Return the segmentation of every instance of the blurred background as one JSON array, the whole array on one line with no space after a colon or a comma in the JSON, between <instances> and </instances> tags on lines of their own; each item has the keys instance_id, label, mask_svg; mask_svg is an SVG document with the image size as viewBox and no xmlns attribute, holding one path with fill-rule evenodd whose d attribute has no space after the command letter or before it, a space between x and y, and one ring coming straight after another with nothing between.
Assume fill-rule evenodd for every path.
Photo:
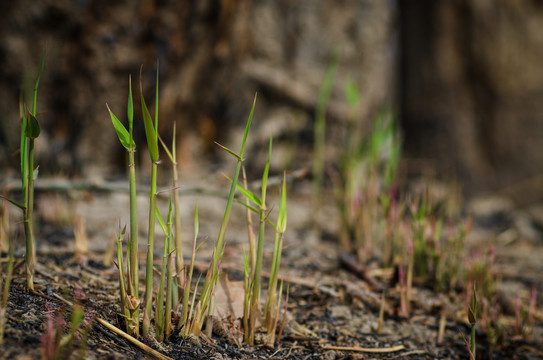
<instances>
[{"instance_id":1,"label":"blurred background","mask_svg":"<svg viewBox=\"0 0 543 360\"><path fill-rule=\"evenodd\" d=\"M327 162L334 163L336 151L343 146L351 111L344 90L349 81L356 83L361 97L356 112L356 131L362 136L368 132L378 111L393 110L403 143L402 173L407 176L428 176L459 181L467 194L499 192L522 204L543 199L543 2L531 0L506 1L474 0L441 1L421 0L383 1L343 0L203 0L199 1L153 0L128 1L114 0L20 0L0 2L0 167L7 176L15 177L18 166L19 100L22 93L26 103L31 104L32 89L43 52L46 48L46 63L38 94L38 116L43 130L36 143L41 174L101 178L124 174L126 156L116 137L106 107L106 102L120 119L125 119L129 73L132 77L136 104L135 132L140 163L148 160L138 98L139 69L141 64L144 95L152 108L158 58L160 87L159 133L169 143L174 121L176 125L181 174L217 163L223 158L213 140L237 149L255 92L258 96L249 154L265 155L268 137L273 130L275 150L272 166L277 170L311 167L315 110L324 74L334 53L340 54L327 111Z\"/></svg>"}]
</instances>

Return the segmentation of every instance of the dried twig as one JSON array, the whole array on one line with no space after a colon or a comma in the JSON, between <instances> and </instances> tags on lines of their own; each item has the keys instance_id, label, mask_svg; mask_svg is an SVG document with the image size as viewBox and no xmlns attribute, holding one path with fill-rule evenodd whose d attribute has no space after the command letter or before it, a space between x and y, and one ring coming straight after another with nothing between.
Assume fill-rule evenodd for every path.
<instances>
[{"instance_id":1,"label":"dried twig","mask_svg":"<svg viewBox=\"0 0 543 360\"><path fill-rule=\"evenodd\" d=\"M405 349L405 346L401 345L396 346L388 348L367 348L354 346L354 347L333 346L331 345L323 345L322 348L326 350L350 351L362 352L373 353L387 353L399 351Z\"/></svg>"}]
</instances>

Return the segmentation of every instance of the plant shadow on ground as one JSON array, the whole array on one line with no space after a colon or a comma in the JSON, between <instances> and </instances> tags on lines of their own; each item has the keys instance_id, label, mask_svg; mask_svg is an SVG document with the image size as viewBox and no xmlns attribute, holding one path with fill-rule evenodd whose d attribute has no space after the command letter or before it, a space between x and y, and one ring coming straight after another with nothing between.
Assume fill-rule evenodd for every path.
<instances>
[{"instance_id":1,"label":"plant shadow on ground","mask_svg":"<svg viewBox=\"0 0 543 360\"><path fill-rule=\"evenodd\" d=\"M291 191L293 205L289 213L290 233L285 243L281 276L290 287L287 319L282 337L277 347L265 346L257 336L256 346L236 345L230 334L235 329L227 326L236 320L226 316L214 329L213 339L172 336L163 343L147 342L150 346L174 359L198 359L203 358L226 359L262 358L291 359L388 359L401 358L424 359L464 359L470 357L459 333L469 334L469 325L466 318L465 295L461 291L436 292L425 282L415 283L411 297L411 311L408 318L401 315L400 291L393 271L387 271L371 264L361 273L349 266L349 260L340 252L336 239L323 239L314 233L306 216L299 212L311 205L304 188L311 186L306 180L299 180L292 186L302 191ZM38 262L35 269L35 293L26 293L24 266L18 251L7 309L7 323L4 344L0 345L1 358L40 358L41 344L48 308L59 309L68 323L71 309L60 301L56 295L72 300L75 287L81 289L81 304L85 310L121 328L125 325L118 306L118 273L114 265L104 266L101 261L108 242L96 217L88 216L87 229L92 247L84 259L73 258L73 237L61 225L41 220L38 242ZM513 241L496 242L496 275L504 285L497 291L506 321L514 325L516 294L535 287L538 292L538 304L541 303L542 284L539 278L543 267L537 256L543 249L542 240L523 240L514 209L504 215L510 220L507 231L518 231L520 235ZM500 345L490 349L487 332L478 331L477 358L535 359L541 357L543 330L541 312L537 312L532 339L525 340L509 330ZM145 353L95 322L89 336L85 358L94 359L146 358ZM232 282L242 279L243 269L240 265L240 248L245 245L246 228L242 221L232 221L227 249L221 266ZM94 194L75 201L87 204L87 210L113 220L117 211L109 202L124 199L124 194ZM476 215L473 232L482 240L495 230L496 224L487 220L494 215ZM195 272L205 272L212 250L210 245L201 250ZM386 290L382 331L378 333L382 291L375 284ZM446 319L442 338L438 340L441 316ZM210 200L208 218L213 218L214 201ZM206 210L205 199L199 203L202 215ZM45 196L37 195L37 201L52 201ZM356 350L362 349L384 351L377 353ZM118 206L126 206L127 196ZM203 233L213 233L203 225ZM81 204L71 204L81 210ZM273 249L264 249L269 255Z\"/></svg>"}]
</instances>

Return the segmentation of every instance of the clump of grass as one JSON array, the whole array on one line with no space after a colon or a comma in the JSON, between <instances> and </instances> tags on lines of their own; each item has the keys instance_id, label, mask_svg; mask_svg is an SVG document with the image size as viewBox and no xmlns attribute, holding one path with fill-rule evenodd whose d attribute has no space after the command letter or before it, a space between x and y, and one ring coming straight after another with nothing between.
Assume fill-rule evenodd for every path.
<instances>
[{"instance_id":1,"label":"clump of grass","mask_svg":"<svg viewBox=\"0 0 543 360\"><path fill-rule=\"evenodd\" d=\"M198 336L206 316L212 316L214 312L213 293L219 276L220 266L224 250L224 238L237 186L237 183L241 170L244 152L256 102L256 94L253 103L245 129L239 154L221 145L222 148L237 159L237 163L234 175L231 181L231 186L223 218L216 243L214 249L212 259L210 263L199 300L196 307L196 312L194 319L193 334ZM209 336L213 327L208 323L207 331Z\"/></svg>"},{"instance_id":2,"label":"clump of grass","mask_svg":"<svg viewBox=\"0 0 543 360\"><path fill-rule=\"evenodd\" d=\"M261 182L261 197L255 194L245 187L238 185L238 189L243 195L246 201L242 203L250 210L259 214L259 233L255 257L253 266L252 253L248 258L244 255L245 289L244 314L243 322L245 342L253 345L257 318L261 317L260 303L261 281L265 227L267 221L275 230L275 238L271 272L266 300L263 312L269 340L271 344L275 343L275 336L279 319L280 301L283 289L282 281L277 295L278 273L280 264L283 239L287 224L286 195L286 174L284 174L277 220L276 225L270 222L266 202L267 186L270 162L272 151L272 138L270 137L268 156ZM249 238L249 247L251 252L251 233L250 214L248 214Z\"/></svg>"},{"instance_id":3,"label":"clump of grass","mask_svg":"<svg viewBox=\"0 0 543 360\"><path fill-rule=\"evenodd\" d=\"M82 359L85 358L88 337L92 328L93 319L89 312L86 316L82 306L76 302L71 309L71 317L68 329L66 335L66 324L62 316L62 311L55 312L49 303L47 305L48 309L44 332L41 339L41 349L42 359L49 360L56 360L74 358Z\"/></svg>"},{"instance_id":4,"label":"clump of grass","mask_svg":"<svg viewBox=\"0 0 543 360\"><path fill-rule=\"evenodd\" d=\"M272 138L270 137L268 157L263 173L261 187L261 197L256 196L255 194L244 188L238 187L241 191L253 204L257 206L256 210L259 215L259 233L257 243L255 265L254 271L252 275L252 292L250 297L248 329L245 329L246 333L246 342L252 345L254 344L254 332L256 325L256 321L260 314L261 271L262 267L265 227L267 216L267 207L266 203L267 185L272 146Z\"/></svg>"},{"instance_id":5,"label":"clump of grass","mask_svg":"<svg viewBox=\"0 0 543 360\"><path fill-rule=\"evenodd\" d=\"M286 182L286 172L283 175L283 182L281 191L281 195L278 212L277 222L275 228L275 238L271 274L269 281L268 290L264 311L265 322L270 343L275 344L275 337L279 316L279 312L281 305L281 300L283 289L283 281L281 281L278 294L276 293L278 280L279 268L280 267L284 233L286 232L287 222L287 205Z\"/></svg>"},{"instance_id":6,"label":"clump of grass","mask_svg":"<svg viewBox=\"0 0 543 360\"><path fill-rule=\"evenodd\" d=\"M340 215L340 243L345 250L356 253L359 261L363 262L369 259L374 253L372 247L376 243L384 243L384 260L389 266L393 256L393 242L395 235L390 230L398 228L397 224L386 224L386 222L397 221L401 216L404 209L396 204L394 197L396 193L394 186L400 155L401 146L395 124L395 119L390 112L382 111L378 114L369 133L364 137L357 129L360 99L358 90L353 81L348 81L344 90L349 104L350 114L347 125L346 145L345 150L339 161L339 167L333 175L335 196ZM379 241L384 237L385 241Z\"/></svg>"},{"instance_id":7,"label":"clump of grass","mask_svg":"<svg viewBox=\"0 0 543 360\"><path fill-rule=\"evenodd\" d=\"M125 278L129 285L126 290L131 299L139 299L139 277L138 254L138 229L137 216L136 181L135 156L136 146L133 137L133 117L134 111L132 93L131 77L129 77L129 89L127 105L127 109L128 131L106 104L114 127L118 136L119 140L128 153L129 184L130 190L130 236L127 249L129 256L129 260L127 264L128 270ZM139 334L139 308L136 308L124 315L130 315L126 318L127 328L127 332L131 335L137 337ZM120 275L124 276L121 264L119 262L120 270ZM126 304L121 304L122 308Z\"/></svg>"},{"instance_id":8,"label":"clump of grass","mask_svg":"<svg viewBox=\"0 0 543 360\"><path fill-rule=\"evenodd\" d=\"M257 317L261 316L260 301L262 260L263 256L265 225L267 221L276 229L275 247L268 296L264 310L268 332L273 343L278 324L283 284L279 284L279 295L277 295L278 277L283 237L286 227L286 174L284 177L277 223L273 224L268 218L269 213L266 206L267 183L272 147L272 141L270 137L269 153L262 179L262 192L260 198L237 183L242 167L244 152L256 102L256 95L246 125L239 154L223 146L218 145L237 159L237 163L218 237L199 298L196 301L196 289L191 293L191 286L196 250L196 241L198 234L198 217L197 206L195 212L195 233L191 263L185 268L181 253L180 223L177 192L178 182L175 152L175 135L172 151L160 140L173 166L174 186L170 198L168 215L165 223L156 205L156 177L159 160L158 151L158 75L157 73L155 115L153 120L146 105L140 80L140 92L142 111L150 157L152 162L149 221L143 325L143 335L147 336L150 330L153 293L152 279L155 218L159 222L165 235L162 268L158 292L156 296L155 319L155 331L157 339L161 341L169 336L172 329L171 311L182 298L181 316L179 320L179 333L184 336L191 335L199 336L207 319L206 332L211 335L212 327L211 318L214 312L214 294L220 270L220 265L225 247L224 238L236 190L240 190L247 199L248 209L258 211L260 218L258 243L247 268L250 273L250 287L251 295L247 297L247 316L243 319L249 323L246 327L248 342L254 343L254 332ZM129 240L128 247L130 255L127 259L128 270L125 271L122 243L126 229L120 230L117 236L117 259L121 292L121 308L127 322L127 327L132 333L137 335L139 301L134 280L138 275L132 259L132 250L137 250L137 245ZM129 132L108 108L112 121L122 145L126 148L130 155L129 166L131 174L134 168L133 161L134 146L132 135L132 98L129 90ZM135 200L132 207L132 201L135 197L135 181L131 178L131 220L135 218ZM258 209L250 208L249 202L255 204ZM185 282L178 279L184 273ZM175 212L175 232L173 217Z\"/></svg>"}]
</instances>

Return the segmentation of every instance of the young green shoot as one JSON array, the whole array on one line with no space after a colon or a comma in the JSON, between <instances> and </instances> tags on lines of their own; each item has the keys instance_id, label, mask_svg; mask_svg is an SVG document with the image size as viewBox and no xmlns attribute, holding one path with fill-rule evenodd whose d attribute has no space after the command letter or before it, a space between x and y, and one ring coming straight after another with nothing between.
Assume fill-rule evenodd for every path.
<instances>
[{"instance_id":1,"label":"young green shoot","mask_svg":"<svg viewBox=\"0 0 543 360\"><path fill-rule=\"evenodd\" d=\"M41 338L42 347L41 348L42 359L47 360L68 359L73 358L84 359L87 345L87 341L91 331L93 321L91 317L85 314L83 307L76 302L72 305L70 326L65 335L66 325L60 313L55 313L48 304L47 318L45 326L45 330Z\"/></svg>"},{"instance_id":2,"label":"young green shoot","mask_svg":"<svg viewBox=\"0 0 543 360\"><path fill-rule=\"evenodd\" d=\"M173 256L175 256L173 248L172 219L172 195L170 192L169 208L168 212L167 223L165 223L157 207L156 209L156 215L159 222L165 235L163 251L163 261L156 306L155 323L156 337L159 342L163 341L164 337L168 338L170 334L171 328L172 288L172 276ZM164 294L164 289L166 285L166 294Z\"/></svg>"},{"instance_id":3,"label":"young green shoot","mask_svg":"<svg viewBox=\"0 0 543 360\"><path fill-rule=\"evenodd\" d=\"M122 246L123 239L126 232L126 225L121 231L119 223L119 231L116 236L117 250L117 265L119 273L119 280L121 313L125 320L127 332L136 334L140 332L138 330L139 324L138 317L134 316L139 313L139 307L140 301L137 296L132 295L134 292L131 285L130 273L126 269L124 264Z\"/></svg>"},{"instance_id":4,"label":"young green shoot","mask_svg":"<svg viewBox=\"0 0 543 360\"><path fill-rule=\"evenodd\" d=\"M175 259L176 272L178 276L174 278L174 281L177 281L177 292L174 292L173 302L177 303L179 299L183 299L184 288L182 282L177 280L184 270L184 264L182 248L181 231L181 220L179 196L178 190L179 186L176 155L176 123L174 123L172 137L172 147L171 152L162 140L160 136L158 137L172 165L173 186L174 192L173 200L175 221L174 224L174 242L176 258Z\"/></svg>"},{"instance_id":5,"label":"young green shoot","mask_svg":"<svg viewBox=\"0 0 543 360\"><path fill-rule=\"evenodd\" d=\"M182 312L180 326L180 335L188 336L191 327L189 323L192 316L192 314L189 316L188 312L189 298L194 266L197 249L196 245L199 232L198 207L196 203L194 214L194 235L192 253L187 277L187 272L185 272L185 279L182 308ZM196 294L196 287L194 292Z\"/></svg>"},{"instance_id":6,"label":"young green shoot","mask_svg":"<svg viewBox=\"0 0 543 360\"><path fill-rule=\"evenodd\" d=\"M281 290L278 298L276 293L278 279L278 275L281 259L281 255L283 243L283 237L286 230L287 222L287 214L286 179L286 171L283 175L283 182L281 192L281 196L279 205L278 216L276 227L275 238L271 275L269 279L268 293L264 310L265 321L269 336L272 340L275 335L278 313L275 312L281 307L277 303L278 299L280 304Z\"/></svg>"},{"instance_id":7,"label":"young green shoot","mask_svg":"<svg viewBox=\"0 0 543 360\"><path fill-rule=\"evenodd\" d=\"M157 171L159 162L158 139L158 71L158 62L157 64L156 90L155 111L155 119L154 124L144 99L140 70L140 94L143 118L148 148L152 164L151 179L151 186L149 198L150 203L149 208L148 235L146 265L146 276L144 306L143 327L143 335L148 337L151 323L152 295L153 291L153 259L154 243L155 221Z\"/></svg>"},{"instance_id":8,"label":"young green shoot","mask_svg":"<svg viewBox=\"0 0 543 360\"><path fill-rule=\"evenodd\" d=\"M470 347L470 353L473 359L475 360L476 356L476 328L478 311L477 310L478 307L475 282L473 288L472 294L472 298L470 304L468 308L468 319L471 326Z\"/></svg>"},{"instance_id":9,"label":"young green shoot","mask_svg":"<svg viewBox=\"0 0 543 360\"><path fill-rule=\"evenodd\" d=\"M40 126L36 117L37 109L37 91L45 60L45 54L43 55L34 89L32 112L25 115L23 110L22 115L21 142L20 146L21 160L21 169L23 196L23 201L24 205L18 205L24 212L24 226L26 242L26 262L27 290L34 291L33 270L36 258L35 242L33 232L34 183L34 180L37 176L37 170L34 169L34 144L35 140L40 134Z\"/></svg>"},{"instance_id":10,"label":"young green shoot","mask_svg":"<svg viewBox=\"0 0 543 360\"><path fill-rule=\"evenodd\" d=\"M256 259L255 236L253 229L252 211L250 207L250 201L246 196L245 198L246 214L247 218L248 236L249 250L248 263L249 267L248 269L250 274L254 272ZM247 182L246 172L244 166L242 166L242 171L243 187L248 189Z\"/></svg>"},{"instance_id":11,"label":"young green shoot","mask_svg":"<svg viewBox=\"0 0 543 360\"><path fill-rule=\"evenodd\" d=\"M209 266L208 271L202 290L201 296L197 308L200 312L196 317L198 318L196 324L203 320L205 314L212 315L214 311L211 300L213 291L217 282L224 248L224 238L237 186L237 182L241 171L242 162L248 135L253 116L256 100L256 93L245 129L239 155L231 150L219 144L219 146L237 159L237 163L229 194L223 218L215 246L212 260Z\"/></svg>"},{"instance_id":12,"label":"young green shoot","mask_svg":"<svg viewBox=\"0 0 543 360\"><path fill-rule=\"evenodd\" d=\"M136 146L133 137L133 117L134 111L132 93L131 77L129 77L129 89L127 105L128 131L124 126L112 112L107 104L106 105L119 140L128 153L129 182L130 192L130 235L127 249L129 254L128 269L129 279L130 277L129 295L135 299L139 299L139 277L138 254L138 229L137 212L136 181L135 156ZM139 336L139 309L135 309L133 313L133 318L127 320L127 329L129 334L135 337Z\"/></svg>"},{"instance_id":13,"label":"young green shoot","mask_svg":"<svg viewBox=\"0 0 543 360\"><path fill-rule=\"evenodd\" d=\"M260 313L259 309L260 305L261 281L261 273L263 256L265 225L268 214L267 213L266 199L268 175L272 148L272 138L270 136L268 157L267 160L262 178L261 193L261 198L256 200L260 202L255 203L259 208L260 221L259 226L259 233L257 245L256 261L253 282L254 286L251 298L250 316L249 320L250 334L249 342L252 346L254 343L254 332L256 325L256 320Z\"/></svg>"},{"instance_id":14,"label":"young green shoot","mask_svg":"<svg viewBox=\"0 0 543 360\"><path fill-rule=\"evenodd\" d=\"M256 254L256 259L252 282L252 291L250 296L249 315L248 326L245 330L245 338L248 343L254 345L254 332L256 325L256 320L260 315L260 308L261 275L265 226L268 219L266 200L267 185L272 146L272 137L270 137L268 157L264 170L262 178L261 191L261 198L249 190L239 185L237 187L247 200L250 200L256 207L255 211L259 214L260 221L259 224L259 233Z\"/></svg>"},{"instance_id":15,"label":"young green shoot","mask_svg":"<svg viewBox=\"0 0 543 360\"><path fill-rule=\"evenodd\" d=\"M249 308L251 296L251 292L252 284L250 276L251 272L250 267L250 261L247 256L243 249L244 271L244 301L243 316L242 320L243 324L243 328L246 329L244 336L244 341L248 343L249 337L249 331L248 333L249 325Z\"/></svg>"}]
</instances>

